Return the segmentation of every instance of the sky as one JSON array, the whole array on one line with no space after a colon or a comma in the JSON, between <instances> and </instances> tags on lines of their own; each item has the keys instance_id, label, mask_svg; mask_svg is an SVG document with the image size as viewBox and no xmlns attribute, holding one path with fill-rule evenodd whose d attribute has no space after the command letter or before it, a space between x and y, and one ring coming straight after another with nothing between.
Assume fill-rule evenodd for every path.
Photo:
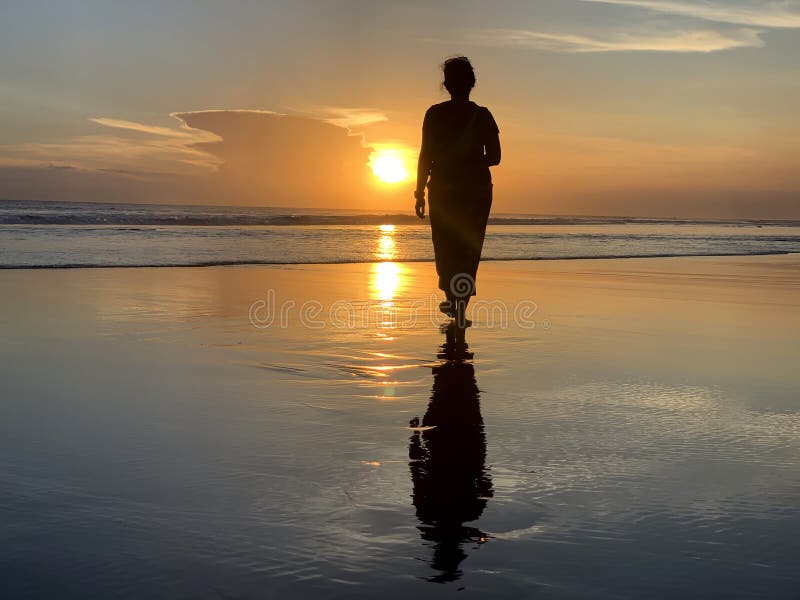
<instances>
[{"instance_id":1,"label":"sky","mask_svg":"<svg viewBox=\"0 0 800 600\"><path fill-rule=\"evenodd\" d=\"M413 171L426 107L448 99L441 87L441 64L448 56L467 55L476 68L477 84L471 99L491 110L501 130L503 163L494 169L494 212L509 213L799 219L800 210L800 0L572 0L392 2L370 1L69 1L5 0L0 6L0 198L90 201L342 208L392 212L413 211Z\"/></svg>"}]
</instances>

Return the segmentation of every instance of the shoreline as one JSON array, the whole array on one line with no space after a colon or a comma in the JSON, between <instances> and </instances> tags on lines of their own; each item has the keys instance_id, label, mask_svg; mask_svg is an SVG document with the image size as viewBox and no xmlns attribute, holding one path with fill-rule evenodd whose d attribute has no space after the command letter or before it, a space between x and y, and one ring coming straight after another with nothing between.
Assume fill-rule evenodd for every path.
<instances>
[{"instance_id":1,"label":"shoreline","mask_svg":"<svg viewBox=\"0 0 800 600\"><path fill-rule=\"evenodd\" d=\"M47 270L110 269L150 269L175 268L244 267L318 266L337 265L369 265L386 263L403 264L415 264L434 263L434 259L405 259L399 260L350 261L324 262L282 262L234 261L206 262L194 264L170 264L166 265L148 264L124 265L92 265L70 264L54 266L50 265L6 266L0 264L0 271ZM764 252L740 253L680 254L627 255L551 257L501 258L482 258L480 263L507 263L577 261L669 259L679 258L688 259L717 258L739 258L800 255L800 252L782 251L768 251Z\"/></svg>"}]
</instances>

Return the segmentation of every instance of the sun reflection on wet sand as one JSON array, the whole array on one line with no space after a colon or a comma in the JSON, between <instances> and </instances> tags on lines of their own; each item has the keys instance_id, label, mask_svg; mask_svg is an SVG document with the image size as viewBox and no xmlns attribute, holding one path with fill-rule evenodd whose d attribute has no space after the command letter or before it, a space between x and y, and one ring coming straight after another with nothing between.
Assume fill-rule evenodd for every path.
<instances>
[{"instance_id":1,"label":"sun reflection on wet sand","mask_svg":"<svg viewBox=\"0 0 800 600\"><path fill-rule=\"evenodd\" d=\"M378 230L380 234L374 256L378 262L374 263L371 268L370 287L370 299L380 302L381 307L391 313L395 305L394 301L397 294L404 285L404 269L397 262L392 262L398 256L395 237L396 227L390 224L379 225Z\"/></svg>"},{"instance_id":2,"label":"sun reflection on wet sand","mask_svg":"<svg viewBox=\"0 0 800 600\"><path fill-rule=\"evenodd\" d=\"M380 301L382 305L386 307L393 306L395 297L401 284L402 274L401 268L397 263L389 262L375 263L372 268L370 287L370 291L371 299Z\"/></svg>"},{"instance_id":3,"label":"sun reflection on wet sand","mask_svg":"<svg viewBox=\"0 0 800 600\"><path fill-rule=\"evenodd\" d=\"M379 235L374 255L375 259L382 262L373 263L370 270L369 293L370 299L374 304L375 318L377 326L375 337L387 343L396 340L392 330L396 329L398 321L398 309L396 298L399 292L407 286L405 268L396 262L392 262L398 255L395 237L396 227L390 224L385 224L378 227ZM382 400L390 400L396 396L395 381L384 381L381 385L381 390L376 397ZM378 368L391 372L393 367L387 366Z\"/></svg>"}]
</instances>

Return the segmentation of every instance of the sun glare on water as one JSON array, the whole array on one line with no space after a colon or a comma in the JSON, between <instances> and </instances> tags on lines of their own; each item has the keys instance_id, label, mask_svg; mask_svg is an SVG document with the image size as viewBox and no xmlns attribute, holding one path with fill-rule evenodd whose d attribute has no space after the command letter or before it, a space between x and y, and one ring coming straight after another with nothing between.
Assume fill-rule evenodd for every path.
<instances>
[{"instance_id":1,"label":"sun glare on water","mask_svg":"<svg viewBox=\"0 0 800 600\"><path fill-rule=\"evenodd\" d=\"M409 177L409 173L402 154L399 150L385 149L374 151L370 161L370 166L375 177L382 182L388 184L394 184L406 181Z\"/></svg>"}]
</instances>

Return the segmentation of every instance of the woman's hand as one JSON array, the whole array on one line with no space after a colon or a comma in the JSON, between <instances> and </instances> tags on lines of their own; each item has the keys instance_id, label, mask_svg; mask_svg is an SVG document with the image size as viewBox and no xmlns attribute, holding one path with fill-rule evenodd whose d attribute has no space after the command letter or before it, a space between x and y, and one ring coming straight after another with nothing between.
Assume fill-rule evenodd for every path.
<instances>
[{"instance_id":1,"label":"woman's hand","mask_svg":"<svg viewBox=\"0 0 800 600\"><path fill-rule=\"evenodd\" d=\"M415 212L420 219L424 219L425 215L425 194L424 190L417 190L414 192L414 196L416 199Z\"/></svg>"}]
</instances>

